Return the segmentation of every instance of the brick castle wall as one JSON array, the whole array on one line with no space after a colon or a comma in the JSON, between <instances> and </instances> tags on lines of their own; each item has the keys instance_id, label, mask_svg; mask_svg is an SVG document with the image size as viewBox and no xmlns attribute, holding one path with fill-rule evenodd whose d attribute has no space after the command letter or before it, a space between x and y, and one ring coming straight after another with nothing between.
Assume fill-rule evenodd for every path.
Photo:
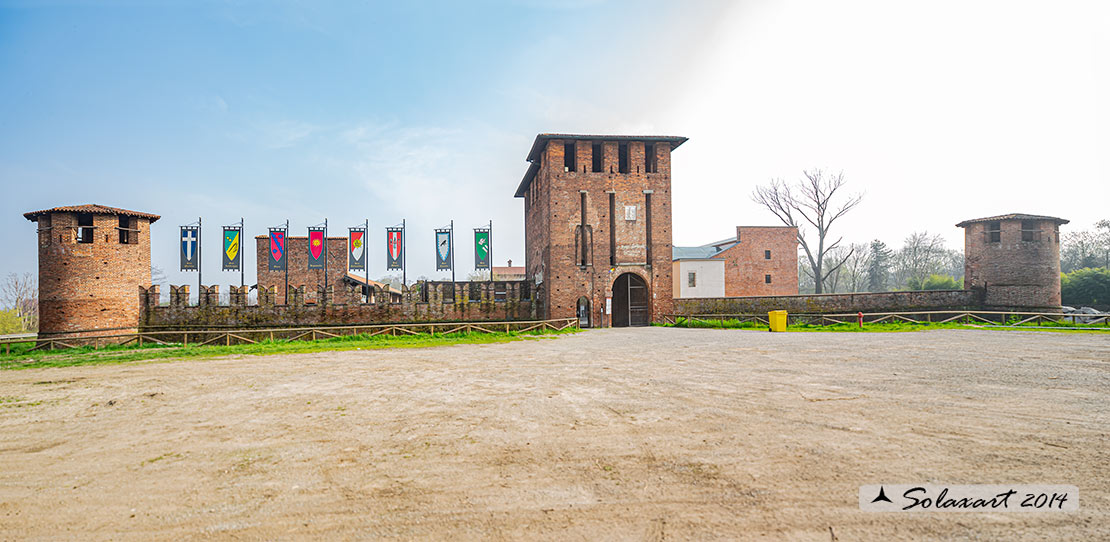
<instances>
[{"instance_id":1,"label":"brick castle wall","mask_svg":"<svg viewBox=\"0 0 1110 542\"><path fill-rule=\"evenodd\" d=\"M257 304L247 303L246 288L233 287L230 302L220 305L217 286L203 286L197 305L189 305L189 286L172 286L170 306L158 306L159 288L140 289L138 300L142 307L140 327L145 330L168 328L204 329L209 328L269 328L317 325L347 325L416 322L447 322L462 321L477 322L531 320L536 318L533 302L533 290L528 282L455 282L455 296L451 295L451 282L420 282L413 288L404 288L401 302L363 303L359 288L349 284L337 288L329 286L328 303L312 303L304 287L290 288L290 305L275 304L276 288L260 289ZM376 287L373 299L387 299Z\"/></svg>"},{"instance_id":2,"label":"brick castle wall","mask_svg":"<svg viewBox=\"0 0 1110 542\"><path fill-rule=\"evenodd\" d=\"M316 300L317 286L324 286L324 270L311 270L307 268L309 257L308 236L288 236L286 242L288 262L288 284L292 287L304 286L310 300ZM269 236L255 236L256 242L257 284L263 287L275 287L276 303L285 305L285 271L269 271ZM340 287L342 278L347 275L347 237L328 237L326 241L328 250L327 259L328 284Z\"/></svg>"},{"instance_id":3,"label":"brick castle wall","mask_svg":"<svg viewBox=\"0 0 1110 542\"><path fill-rule=\"evenodd\" d=\"M1059 225L1053 220L1035 220L1032 240L1022 241L1022 220L1001 220L1000 241L991 243L986 222L968 224L965 228L965 287L986 289L984 305L989 307L1037 309L1057 309L1061 306L1059 242Z\"/></svg>"},{"instance_id":4,"label":"brick castle wall","mask_svg":"<svg viewBox=\"0 0 1110 542\"><path fill-rule=\"evenodd\" d=\"M543 276L546 296L540 300L548 318L575 317L578 298L585 295L590 301L592 326L608 320L603 318L606 297L612 296L613 283L622 273L634 273L646 281L653 321L672 310L671 245L671 149L668 142L654 142L657 172L645 173L645 144L641 141L628 141L630 173L619 173L619 142L602 141L602 172L592 172L593 149L591 141L577 141L575 147L576 171L564 171L564 144L570 141L550 140L542 151L538 170L525 197L526 269L529 277ZM581 193L586 192L587 261L585 266L580 265ZM649 189L651 193L652 236L651 261L647 259L646 193ZM610 192L615 200L615 229L610 228ZM625 206L635 206L636 221L625 220ZM614 235L616 250L611 264L610 240Z\"/></svg>"},{"instance_id":5,"label":"brick castle wall","mask_svg":"<svg viewBox=\"0 0 1110 542\"><path fill-rule=\"evenodd\" d=\"M675 299L675 314L764 314L773 310L785 310L791 313L803 314L945 310L951 309L958 310L982 309L982 292L974 290L935 290L931 291L914 291L805 295Z\"/></svg>"},{"instance_id":6,"label":"brick castle wall","mask_svg":"<svg viewBox=\"0 0 1110 542\"><path fill-rule=\"evenodd\" d=\"M76 213L56 212L37 217L38 234L39 296L39 334L46 335L69 332L77 330L122 328L111 333L134 331L139 320L140 305L136 293L139 287L150 286L151 278L149 219L130 216L130 228L140 230L129 234L129 244L121 244L119 237L119 219L118 215L92 214L94 230L93 243L77 243L78 218Z\"/></svg>"},{"instance_id":7,"label":"brick castle wall","mask_svg":"<svg viewBox=\"0 0 1110 542\"><path fill-rule=\"evenodd\" d=\"M725 293L727 297L747 296L798 295L798 274L797 227L763 227L737 226L738 243L714 257L725 259ZM771 275L771 283L766 282L766 275ZM766 251L770 251L770 258L766 257Z\"/></svg>"}]
</instances>

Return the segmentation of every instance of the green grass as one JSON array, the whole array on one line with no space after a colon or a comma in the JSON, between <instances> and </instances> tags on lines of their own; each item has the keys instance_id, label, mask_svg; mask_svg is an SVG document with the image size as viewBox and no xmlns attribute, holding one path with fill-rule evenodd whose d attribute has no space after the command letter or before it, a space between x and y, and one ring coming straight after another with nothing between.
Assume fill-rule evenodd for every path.
<instances>
[{"instance_id":1,"label":"green grass","mask_svg":"<svg viewBox=\"0 0 1110 542\"><path fill-rule=\"evenodd\" d=\"M11 354L0 353L0 370L122 363L140 361L194 358L210 358L232 355L249 355L254 356L388 348L415 348L465 344L483 344L508 342L530 337L552 336L577 332L576 328L559 331L497 332L489 333L422 334L399 336L378 335L370 336L364 334L311 341L266 340L256 344L197 346L178 346L145 345L141 347L132 345L103 347L98 350L88 347L49 351L31 351L32 344L13 345Z\"/></svg>"},{"instance_id":2,"label":"green grass","mask_svg":"<svg viewBox=\"0 0 1110 542\"><path fill-rule=\"evenodd\" d=\"M1086 324L1073 323L1043 322L1039 325L1034 323L1024 324L1020 326L976 323L968 324L958 322L938 323L916 323L900 322L865 323L861 329L857 323L821 325L811 324L789 324L786 331L811 332L907 332L944 329L1030 330L1084 333L1106 333L1109 329L1102 331ZM757 322L734 319L711 320L709 321L697 320L692 321L679 317L674 324L656 324L667 327L727 329L767 330L769 325Z\"/></svg>"}]
</instances>

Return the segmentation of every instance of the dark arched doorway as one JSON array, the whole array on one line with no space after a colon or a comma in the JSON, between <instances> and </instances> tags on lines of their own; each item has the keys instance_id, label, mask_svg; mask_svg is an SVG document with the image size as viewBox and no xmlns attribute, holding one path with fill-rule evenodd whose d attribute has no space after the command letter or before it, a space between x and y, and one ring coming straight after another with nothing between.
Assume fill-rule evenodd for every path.
<instances>
[{"instance_id":1,"label":"dark arched doorway","mask_svg":"<svg viewBox=\"0 0 1110 542\"><path fill-rule=\"evenodd\" d=\"M648 289L645 280L633 273L626 273L617 277L613 285L612 310L612 327L645 326L650 322Z\"/></svg>"},{"instance_id":2,"label":"dark arched doorway","mask_svg":"<svg viewBox=\"0 0 1110 542\"><path fill-rule=\"evenodd\" d=\"M590 326L591 313L590 308L590 300L584 296L578 299L577 304L577 313L579 321L579 328L589 328Z\"/></svg>"}]
</instances>

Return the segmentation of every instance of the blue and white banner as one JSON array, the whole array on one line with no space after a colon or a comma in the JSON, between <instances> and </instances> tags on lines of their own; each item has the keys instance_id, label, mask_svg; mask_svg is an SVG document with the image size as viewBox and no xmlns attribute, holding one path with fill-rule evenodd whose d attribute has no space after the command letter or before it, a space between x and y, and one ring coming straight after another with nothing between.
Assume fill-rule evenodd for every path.
<instances>
[{"instance_id":1,"label":"blue and white banner","mask_svg":"<svg viewBox=\"0 0 1110 542\"><path fill-rule=\"evenodd\" d=\"M184 271L199 270L199 256L200 238L198 226L181 226L180 270Z\"/></svg>"}]
</instances>

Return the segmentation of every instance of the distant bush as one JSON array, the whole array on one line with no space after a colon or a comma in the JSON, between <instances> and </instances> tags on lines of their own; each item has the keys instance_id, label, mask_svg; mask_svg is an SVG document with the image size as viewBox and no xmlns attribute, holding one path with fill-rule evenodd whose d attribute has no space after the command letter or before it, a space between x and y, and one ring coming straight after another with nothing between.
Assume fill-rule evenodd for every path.
<instances>
[{"instance_id":1,"label":"distant bush","mask_svg":"<svg viewBox=\"0 0 1110 542\"><path fill-rule=\"evenodd\" d=\"M1077 270L1061 275L1061 291L1063 304L1071 306L1110 306L1110 269L1101 268L1086 268Z\"/></svg>"},{"instance_id":2,"label":"distant bush","mask_svg":"<svg viewBox=\"0 0 1110 542\"><path fill-rule=\"evenodd\" d=\"M11 310L0 310L0 334L9 334L22 333L23 331L20 319L17 315L15 309Z\"/></svg>"},{"instance_id":3,"label":"distant bush","mask_svg":"<svg viewBox=\"0 0 1110 542\"><path fill-rule=\"evenodd\" d=\"M908 290L959 290L963 288L963 280L946 275L936 274L932 274L924 280L913 278L907 279L906 286Z\"/></svg>"}]
</instances>

